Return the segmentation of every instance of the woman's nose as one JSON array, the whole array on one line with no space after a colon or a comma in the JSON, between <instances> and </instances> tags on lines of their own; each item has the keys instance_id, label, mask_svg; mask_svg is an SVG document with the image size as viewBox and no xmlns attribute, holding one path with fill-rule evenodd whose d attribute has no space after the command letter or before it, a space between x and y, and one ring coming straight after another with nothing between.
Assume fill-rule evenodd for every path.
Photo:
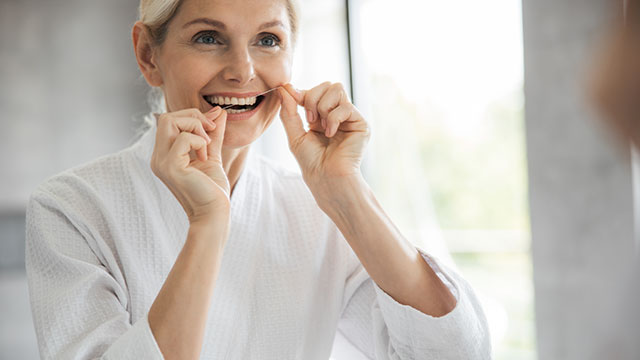
<instances>
[{"instance_id":1,"label":"woman's nose","mask_svg":"<svg viewBox=\"0 0 640 360\"><path fill-rule=\"evenodd\" d=\"M234 49L228 54L227 65L224 70L223 75L224 80L227 81L232 82L239 86L247 85L255 76L255 72L253 60L250 55L248 49Z\"/></svg>"}]
</instances>

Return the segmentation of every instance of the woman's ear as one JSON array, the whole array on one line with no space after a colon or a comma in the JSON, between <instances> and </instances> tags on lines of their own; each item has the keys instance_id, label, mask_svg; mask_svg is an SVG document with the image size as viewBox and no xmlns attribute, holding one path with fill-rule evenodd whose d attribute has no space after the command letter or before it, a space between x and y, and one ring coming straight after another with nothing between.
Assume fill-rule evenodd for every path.
<instances>
[{"instance_id":1,"label":"woman's ear","mask_svg":"<svg viewBox=\"0 0 640 360\"><path fill-rule=\"evenodd\" d=\"M147 27L141 22L137 20L132 29L132 37L135 55L140 69L148 84L153 87L160 87L163 83L162 78L154 56L153 46L153 42Z\"/></svg>"}]
</instances>

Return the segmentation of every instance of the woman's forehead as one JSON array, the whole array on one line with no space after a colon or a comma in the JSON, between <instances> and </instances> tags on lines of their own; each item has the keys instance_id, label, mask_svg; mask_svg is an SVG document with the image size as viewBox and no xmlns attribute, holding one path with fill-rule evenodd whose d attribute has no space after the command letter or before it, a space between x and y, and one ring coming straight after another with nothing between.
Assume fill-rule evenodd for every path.
<instances>
[{"instance_id":1,"label":"woman's forehead","mask_svg":"<svg viewBox=\"0 0 640 360\"><path fill-rule=\"evenodd\" d=\"M267 23L275 23L279 21L285 29L290 30L289 20L287 6L285 0L184 0L176 17L181 27L197 19L210 19L222 24L228 28L241 28L247 30L247 27L259 27Z\"/></svg>"}]
</instances>

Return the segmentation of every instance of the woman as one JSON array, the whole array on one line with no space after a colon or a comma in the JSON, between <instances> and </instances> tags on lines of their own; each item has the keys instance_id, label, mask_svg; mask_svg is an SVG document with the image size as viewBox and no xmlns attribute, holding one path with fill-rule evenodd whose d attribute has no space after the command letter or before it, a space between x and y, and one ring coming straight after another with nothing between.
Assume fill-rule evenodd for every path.
<instances>
[{"instance_id":1,"label":"woman","mask_svg":"<svg viewBox=\"0 0 640 360\"><path fill-rule=\"evenodd\" d=\"M252 359L328 359L335 333L339 330L368 357L380 359L488 359L491 354L485 318L469 285L405 240L376 201L360 172L361 155L369 136L369 128L340 85L326 83L302 92L288 84L298 23L295 8L289 0L142 0L139 19L131 32L139 67L149 85L162 89L167 111L154 119L149 130L132 147L53 177L40 186L29 199L27 233L27 263L33 313L43 358L81 358ZM272 122L279 108L292 151L302 169L302 178L253 153L250 146ZM311 129L306 132L296 106L304 106Z\"/></svg>"}]
</instances>

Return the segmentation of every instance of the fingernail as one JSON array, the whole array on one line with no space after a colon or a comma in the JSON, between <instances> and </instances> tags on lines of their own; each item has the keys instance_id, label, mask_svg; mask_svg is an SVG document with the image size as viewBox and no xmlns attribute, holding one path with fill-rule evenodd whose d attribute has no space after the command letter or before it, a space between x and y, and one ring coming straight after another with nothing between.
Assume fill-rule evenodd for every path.
<instances>
[{"instance_id":1,"label":"fingernail","mask_svg":"<svg viewBox=\"0 0 640 360\"><path fill-rule=\"evenodd\" d=\"M214 113L220 110L221 108L218 106L216 106L214 107L206 113L210 114Z\"/></svg>"},{"instance_id":2,"label":"fingernail","mask_svg":"<svg viewBox=\"0 0 640 360\"><path fill-rule=\"evenodd\" d=\"M307 115L307 119L309 123L313 123L315 120L314 115L313 117L313 112L310 110L308 110L306 111Z\"/></svg>"}]
</instances>

